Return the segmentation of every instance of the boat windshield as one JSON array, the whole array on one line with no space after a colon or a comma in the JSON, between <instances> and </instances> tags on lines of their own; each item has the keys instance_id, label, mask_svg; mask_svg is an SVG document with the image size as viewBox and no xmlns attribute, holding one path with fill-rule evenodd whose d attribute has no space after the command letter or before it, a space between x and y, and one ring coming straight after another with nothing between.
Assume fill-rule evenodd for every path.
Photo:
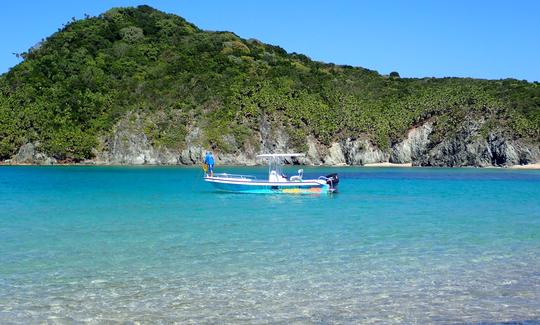
<instances>
[{"instance_id":1,"label":"boat windshield","mask_svg":"<svg viewBox=\"0 0 540 325\"><path fill-rule=\"evenodd\" d=\"M282 175L282 168L283 164L282 157L271 157L269 160L269 175L273 174L272 171L274 171L276 175Z\"/></svg>"},{"instance_id":2,"label":"boat windshield","mask_svg":"<svg viewBox=\"0 0 540 325\"><path fill-rule=\"evenodd\" d=\"M269 181L286 181L287 179L283 174L282 167L284 163L284 159L288 157L303 157L305 154L295 153L291 153L287 154L263 154L256 156L262 158L267 158L268 160L269 168L268 173L269 171Z\"/></svg>"}]
</instances>

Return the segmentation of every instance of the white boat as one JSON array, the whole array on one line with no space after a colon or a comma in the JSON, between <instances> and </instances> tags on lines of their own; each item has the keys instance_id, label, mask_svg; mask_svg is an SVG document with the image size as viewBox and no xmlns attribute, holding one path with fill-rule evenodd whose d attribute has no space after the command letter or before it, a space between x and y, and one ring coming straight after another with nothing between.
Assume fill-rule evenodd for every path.
<instances>
[{"instance_id":1,"label":"white boat","mask_svg":"<svg viewBox=\"0 0 540 325\"><path fill-rule=\"evenodd\" d=\"M336 191L339 180L337 173L319 177L316 179L303 179L303 169L298 169L298 174L288 178L282 173L283 159L291 157L303 157L305 154L293 153L286 153L284 154L262 154L256 157L261 158L268 159L268 179L258 179L254 176L223 173L215 173L213 176L205 175L204 180L212 185L217 189L222 191L248 193L279 193L302 194L325 193L332 193Z\"/></svg>"}]
</instances>

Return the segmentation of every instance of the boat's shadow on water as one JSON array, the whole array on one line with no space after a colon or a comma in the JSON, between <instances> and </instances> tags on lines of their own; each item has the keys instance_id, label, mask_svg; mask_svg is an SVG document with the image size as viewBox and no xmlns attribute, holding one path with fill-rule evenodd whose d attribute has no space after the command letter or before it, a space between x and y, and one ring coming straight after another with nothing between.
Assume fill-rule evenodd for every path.
<instances>
[{"instance_id":1,"label":"boat's shadow on water","mask_svg":"<svg viewBox=\"0 0 540 325\"><path fill-rule=\"evenodd\" d=\"M274 193L245 193L218 191L210 191L212 190L206 192L207 195L212 196L215 201L219 201L226 205L236 205L240 207L248 207L267 208L288 206L290 207L294 206L298 207L306 205L313 208L319 207L321 208L327 206L331 202L335 202L336 198L338 198L339 194L335 193L294 194Z\"/></svg>"},{"instance_id":2,"label":"boat's shadow on water","mask_svg":"<svg viewBox=\"0 0 540 325\"><path fill-rule=\"evenodd\" d=\"M215 190L209 190L205 193L217 195L224 198L229 197L233 198L236 197L243 197L243 196L255 198L267 197L274 202L276 199L295 198L322 198L335 199L338 193L250 193L234 192L230 192Z\"/></svg>"}]
</instances>

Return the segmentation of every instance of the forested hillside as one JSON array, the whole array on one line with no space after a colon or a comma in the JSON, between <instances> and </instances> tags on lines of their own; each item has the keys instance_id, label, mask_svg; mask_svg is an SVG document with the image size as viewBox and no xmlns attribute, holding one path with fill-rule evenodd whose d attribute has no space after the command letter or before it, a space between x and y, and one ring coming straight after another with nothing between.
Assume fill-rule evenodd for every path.
<instances>
[{"instance_id":1,"label":"forested hillside","mask_svg":"<svg viewBox=\"0 0 540 325\"><path fill-rule=\"evenodd\" d=\"M0 77L0 160L12 159L25 144L31 143L36 150L57 161L76 162L95 158L103 152L112 150L112 143L121 142L116 134L131 125L152 149L180 153L189 146L212 149L218 154L238 154L247 150L280 149L275 145L267 148L264 138L267 130L285 130L287 149L308 152L308 138L320 148L331 148L333 144L362 139L381 152L388 152L406 138L410 129L430 123L429 144L423 149L427 154L446 139L457 138L474 121L474 137L487 141L494 165L493 141L520 141L514 148L526 148L531 154L518 152L516 163L534 162L540 139L540 84L511 79L499 80L484 80L464 78L400 78L398 72L385 76L368 69L317 62L302 54L288 53L280 47L241 38L231 32L204 31L180 17L158 11L147 6L134 8L114 8L99 16L73 21L22 55L23 61ZM346 164L358 162L344 152ZM442 165L467 165L468 159L461 163L442 163ZM438 165L428 160L422 165Z\"/></svg>"}]
</instances>

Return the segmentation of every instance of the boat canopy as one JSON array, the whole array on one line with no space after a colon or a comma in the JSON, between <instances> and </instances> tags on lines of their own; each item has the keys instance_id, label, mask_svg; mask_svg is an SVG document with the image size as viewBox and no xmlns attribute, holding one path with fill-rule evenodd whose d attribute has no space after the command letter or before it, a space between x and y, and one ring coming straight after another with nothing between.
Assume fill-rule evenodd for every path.
<instances>
[{"instance_id":1,"label":"boat canopy","mask_svg":"<svg viewBox=\"0 0 540 325\"><path fill-rule=\"evenodd\" d=\"M261 154L256 156L259 158L267 158L269 167L269 182L287 182L287 177L283 174L282 169L283 162L284 158L293 157L302 157L306 155L299 153L280 153L278 154Z\"/></svg>"}]
</instances>

